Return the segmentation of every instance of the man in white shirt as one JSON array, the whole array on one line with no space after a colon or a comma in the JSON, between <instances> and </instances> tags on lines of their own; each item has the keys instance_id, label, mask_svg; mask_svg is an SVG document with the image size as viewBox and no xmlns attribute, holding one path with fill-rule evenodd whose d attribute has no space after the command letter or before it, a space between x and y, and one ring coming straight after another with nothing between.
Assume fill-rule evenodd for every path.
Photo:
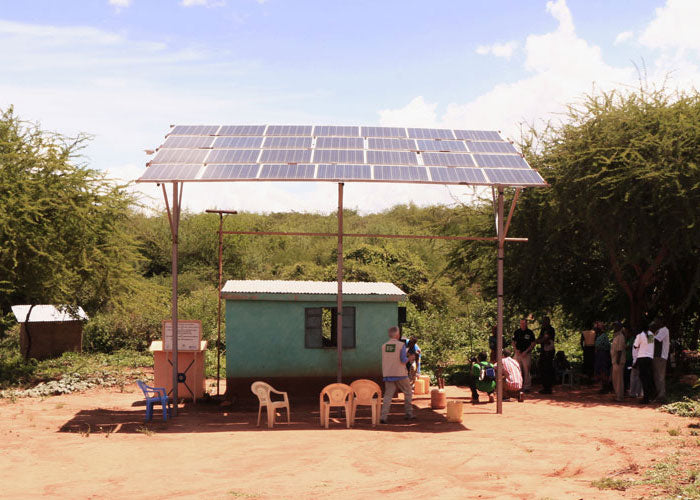
<instances>
[{"instance_id":1,"label":"man in white shirt","mask_svg":"<svg viewBox=\"0 0 700 500\"><path fill-rule=\"evenodd\" d=\"M640 332L636 337L633 346L633 364L639 371L639 375L642 382L643 394L642 404L648 404L654 391L653 370L654 344L654 335L648 328L648 324L643 324Z\"/></svg>"},{"instance_id":2,"label":"man in white shirt","mask_svg":"<svg viewBox=\"0 0 700 500\"><path fill-rule=\"evenodd\" d=\"M655 335L655 349L653 361L653 368L654 382L656 390L655 400L661 402L666 400L665 384L666 368L670 346L670 334L663 318L658 318L656 322L657 329Z\"/></svg>"}]
</instances>

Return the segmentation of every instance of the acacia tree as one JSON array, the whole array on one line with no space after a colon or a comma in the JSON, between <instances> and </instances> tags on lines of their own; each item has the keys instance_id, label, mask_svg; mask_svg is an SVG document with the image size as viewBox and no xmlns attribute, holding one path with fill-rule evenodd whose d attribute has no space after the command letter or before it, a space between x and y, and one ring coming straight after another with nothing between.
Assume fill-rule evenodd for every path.
<instances>
[{"instance_id":1,"label":"acacia tree","mask_svg":"<svg viewBox=\"0 0 700 500\"><path fill-rule=\"evenodd\" d=\"M83 135L73 138L43 131L38 126L21 122L10 108L0 114L0 311L5 315L13 304L54 303L83 306L90 314L106 303L115 295L129 289L137 275L134 268L137 261L136 245L124 229L124 222L134 201L124 186L115 185L100 172L82 164L80 153L88 138Z\"/></svg>"},{"instance_id":2,"label":"acacia tree","mask_svg":"<svg viewBox=\"0 0 700 500\"><path fill-rule=\"evenodd\" d=\"M528 243L507 245L505 284L509 301L529 311L544 311L560 303L575 322L583 325L596 318L627 317L635 328L646 314L662 309L676 326L698 311L698 290L700 286L700 166L700 96L699 92L679 93L643 88L634 92L615 91L585 97L580 104L570 106L562 123L548 126L544 131L531 133L524 142L527 159L550 184L550 188L527 190L522 196L509 234L529 237ZM453 253L450 268L456 277L470 270L475 278L485 283L495 265L493 249L480 249L472 244L463 244ZM488 256L483 266L474 266L475 257Z\"/></svg>"}]
</instances>

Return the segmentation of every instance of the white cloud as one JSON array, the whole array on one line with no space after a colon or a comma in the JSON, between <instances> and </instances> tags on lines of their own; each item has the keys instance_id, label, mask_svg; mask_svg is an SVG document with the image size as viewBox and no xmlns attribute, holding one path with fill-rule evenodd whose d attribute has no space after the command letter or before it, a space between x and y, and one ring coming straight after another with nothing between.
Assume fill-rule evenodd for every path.
<instances>
[{"instance_id":1,"label":"white cloud","mask_svg":"<svg viewBox=\"0 0 700 500\"><path fill-rule=\"evenodd\" d=\"M379 111L381 125L388 126L423 127L431 127L436 125L437 121L437 115L436 113L437 103L427 103L421 95L412 100L403 108L391 110L387 109Z\"/></svg>"},{"instance_id":2,"label":"white cloud","mask_svg":"<svg viewBox=\"0 0 700 500\"><path fill-rule=\"evenodd\" d=\"M635 34L631 31L625 31L618 34L615 39L614 44L617 45L624 43L632 39L634 35Z\"/></svg>"},{"instance_id":3,"label":"white cloud","mask_svg":"<svg viewBox=\"0 0 700 500\"><path fill-rule=\"evenodd\" d=\"M202 6L207 7L220 7L225 5L225 0L182 0L180 3L181 6L186 7Z\"/></svg>"},{"instance_id":4,"label":"white cloud","mask_svg":"<svg viewBox=\"0 0 700 500\"><path fill-rule=\"evenodd\" d=\"M132 0L109 0L109 4L118 8L126 8L130 6L132 2Z\"/></svg>"},{"instance_id":5,"label":"white cloud","mask_svg":"<svg viewBox=\"0 0 700 500\"><path fill-rule=\"evenodd\" d=\"M504 43L495 43L491 45L479 45L476 50L476 53L482 55L488 55L490 54L496 57L504 58L509 60L512 56L514 52L518 45L517 41L512 41Z\"/></svg>"},{"instance_id":6,"label":"white cloud","mask_svg":"<svg viewBox=\"0 0 700 500\"><path fill-rule=\"evenodd\" d=\"M693 51L700 52L700 31L697 26L700 19L700 0L667 0L666 5L655 10L655 17L642 33L639 40L645 46L656 49L676 50L682 53L686 51Z\"/></svg>"}]
</instances>

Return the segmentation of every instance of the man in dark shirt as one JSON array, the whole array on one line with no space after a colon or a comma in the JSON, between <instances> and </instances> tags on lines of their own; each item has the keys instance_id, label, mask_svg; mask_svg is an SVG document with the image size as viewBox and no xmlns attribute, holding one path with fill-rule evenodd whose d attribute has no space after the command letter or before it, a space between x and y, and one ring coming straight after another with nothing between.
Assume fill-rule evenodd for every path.
<instances>
[{"instance_id":1,"label":"man in dark shirt","mask_svg":"<svg viewBox=\"0 0 700 500\"><path fill-rule=\"evenodd\" d=\"M523 391L528 392L531 388L531 379L530 375L531 359L531 352L535 344L535 338L534 334L527 326L527 319L524 318L520 320L520 327L515 331L513 339L513 345L516 353L515 358L520 364L523 377Z\"/></svg>"},{"instance_id":2,"label":"man in dark shirt","mask_svg":"<svg viewBox=\"0 0 700 500\"><path fill-rule=\"evenodd\" d=\"M497 326L494 324L491 328L491 334L488 339L488 343L490 351L490 361L492 364L496 362L497 337Z\"/></svg>"},{"instance_id":3,"label":"man in dark shirt","mask_svg":"<svg viewBox=\"0 0 700 500\"><path fill-rule=\"evenodd\" d=\"M553 364L555 352L554 340L555 334L555 330L551 325L549 316L544 316L539 336L536 341L540 345L539 370L542 381L543 388L539 393L546 394L551 394L555 376Z\"/></svg>"}]
</instances>

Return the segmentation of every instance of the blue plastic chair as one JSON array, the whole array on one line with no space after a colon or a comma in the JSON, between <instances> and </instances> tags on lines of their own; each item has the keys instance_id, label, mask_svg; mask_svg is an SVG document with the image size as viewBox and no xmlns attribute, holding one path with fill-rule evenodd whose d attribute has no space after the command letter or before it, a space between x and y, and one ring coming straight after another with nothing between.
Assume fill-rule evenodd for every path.
<instances>
[{"instance_id":1,"label":"blue plastic chair","mask_svg":"<svg viewBox=\"0 0 700 500\"><path fill-rule=\"evenodd\" d=\"M147 386L144 382L138 380L137 384L144 394L146 398L146 421L150 421L152 419L153 405L157 403L161 404L163 411L163 420L167 421L169 399L165 388L160 388Z\"/></svg>"}]
</instances>

